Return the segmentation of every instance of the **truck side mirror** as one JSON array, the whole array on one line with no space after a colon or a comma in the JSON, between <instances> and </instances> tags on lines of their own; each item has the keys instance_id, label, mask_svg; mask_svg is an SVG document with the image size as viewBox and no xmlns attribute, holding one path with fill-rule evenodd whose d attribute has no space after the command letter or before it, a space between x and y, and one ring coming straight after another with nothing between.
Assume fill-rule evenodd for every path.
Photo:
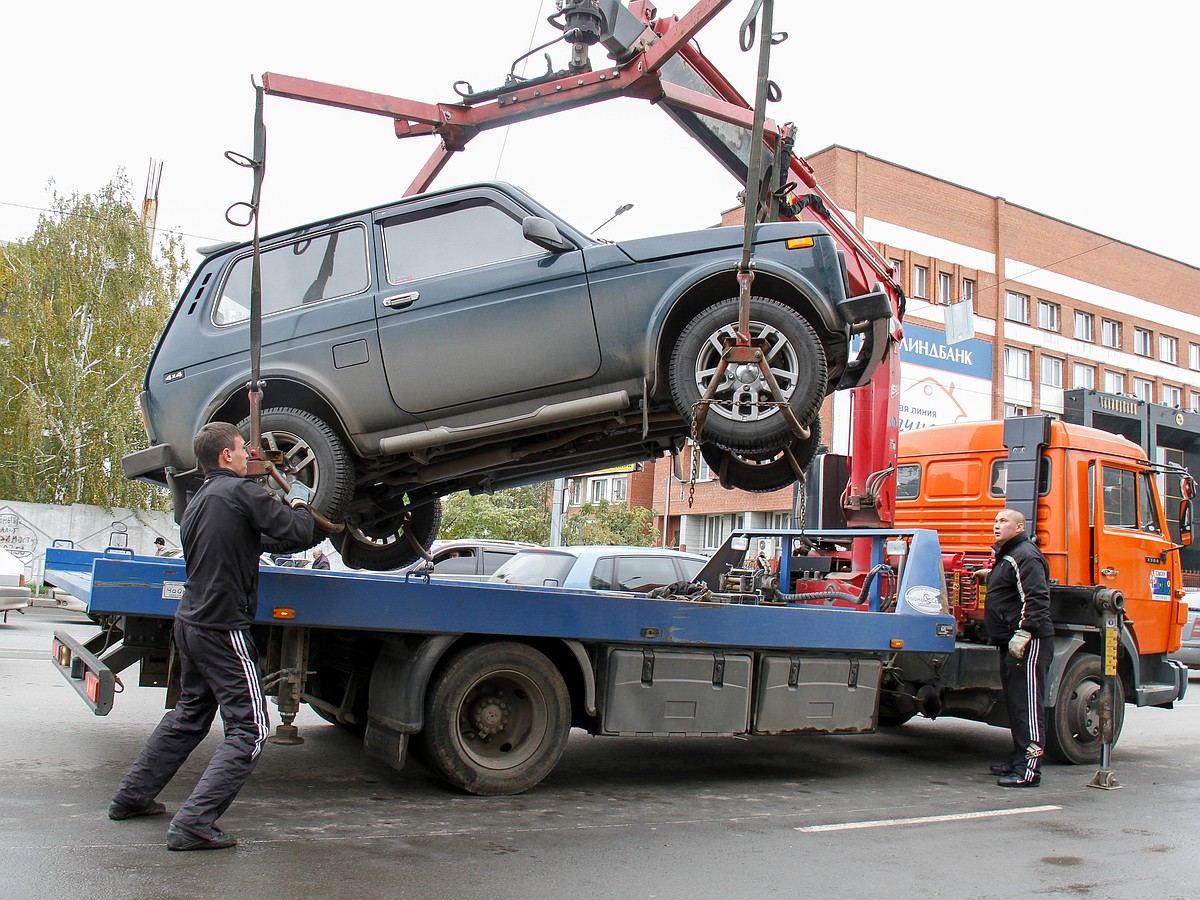
<instances>
[{"instance_id":1,"label":"truck side mirror","mask_svg":"<svg viewBox=\"0 0 1200 900\"><path fill-rule=\"evenodd\" d=\"M562 252L574 249L574 245L563 237L555 224L549 220L539 216L527 216L522 219L522 233L525 238L538 246L551 252Z\"/></svg>"},{"instance_id":2,"label":"truck side mirror","mask_svg":"<svg viewBox=\"0 0 1200 900\"><path fill-rule=\"evenodd\" d=\"M1181 501L1179 513L1180 543L1186 546L1190 546L1193 541L1193 523L1192 502L1190 498L1186 498Z\"/></svg>"}]
</instances>

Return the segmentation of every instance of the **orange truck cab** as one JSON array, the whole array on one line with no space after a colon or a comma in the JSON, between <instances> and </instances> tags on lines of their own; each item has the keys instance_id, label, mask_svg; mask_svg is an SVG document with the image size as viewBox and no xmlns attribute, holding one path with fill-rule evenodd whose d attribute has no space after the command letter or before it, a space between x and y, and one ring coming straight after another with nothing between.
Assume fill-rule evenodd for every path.
<instances>
[{"instance_id":1,"label":"orange truck cab","mask_svg":"<svg viewBox=\"0 0 1200 900\"><path fill-rule=\"evenodd\" d=\"M1022 511L1050 567L1051 613L1056 629L1054 660L1047 697L1050 754L1065 762L1091 762L1099 759L1099 704L1103 680L1103 608L1124 608L1119 637L1117 693L1129 704L1168 707L1186 691L1187 669L1168 658L1178 648L1187 614L1177 545L1170 538L1158 483L1163 469L1150 464L1141 448L1120 436L1039 416L1023 416L1000 421L939 426L902 433L896 473L896 524L937 530L941 541L948 591L960 632L951 659L902 658L895 693L881 705L881 721L902 721L913 714L954 715L1003 724L1004 704L1000 698L997 651L989 646L982 626L987 593L973 572L990 564L993 520L1004 507ZM1194 493L1190 475L1178 469L1170 474L1186 481L1185 498ZM1120 732L1121 703L1114 710L1114 734ZM1190 522L1190 500L1186 499L1179 520Z\"/></svg>"}]
</instances>

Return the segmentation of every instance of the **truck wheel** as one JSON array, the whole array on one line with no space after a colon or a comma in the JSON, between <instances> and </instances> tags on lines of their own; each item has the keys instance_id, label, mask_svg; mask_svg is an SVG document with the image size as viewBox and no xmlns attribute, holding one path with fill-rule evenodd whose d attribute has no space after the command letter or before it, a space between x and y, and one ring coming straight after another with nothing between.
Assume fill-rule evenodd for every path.
<instances>
[{"instance_id":1,"label":"truck wheel","mask_svg":"<svg viewBox=\"0 0 1200 900\"><path fill-rule=\"evenodd\" d=\"M1047 750L1050 756L1061 762L1072 764L1094 764L1099 762L1101 745L1099 730L1100 701L1104 687L1104 678L1100 657L1090 653L1078 653L1068 663L1059 687L1056 704L1047 710ZM1117 741L1123 724L1124 706L1123 685L1118 675L1114 703L1113 728L1113 744Z\"/></svg>"},{"instance_id":2,"label":"truck wheel","mask_svg":"<svg viewBox=\"0 0 1200 900\"><path fill-rule=\"evenodd\" d=\"M821 342L811 324L782 302L755 296L751 300L750 338L763 350L784 399L801 423L807 424L816 417L827 388L827 362ZM704 421L703 436L723 448L740 453L764 453L780 449L795 437L756 365L729 365L719 384ZM735 297L708 308L685 327L677 342L671 358L670 381L673 398L679 413L689 422L694 420L697 403L708 390L718 366L726 342L735 338L739 307Z\"/></svg>"},{"instance_id":3,"label":"truck wheel","mask_svg":"<svg viewBox=\"0 0 1200 900\"><path fill-rule=\"evenodd\" d=\"M399 568L417 560L420 555L408 539L409 533L427 552L439 532L442 516L442 506L439 498L431 502L415 507L401 515L373 525L356 525L352 519L348 521L341 537L340 553L343 561L349 568L383 571Z\"/></svg>"},{"instance_id":4,"label":"truck wheel","mask_svg":"<svg viewBox=\"0 0 1200 900\"><path fill-rule=\"evenodd\" d=\"M563 753L569 735L571 706L563 677L544 654L519 643L489 643L468 648L453 658L433 681L426 700L425 726L421 736L426 762L456 788L479 795L505 795L523 792L535 786L554 768Z\"/></svg>"},{"instance_id":5,"label":"truck wheel","mask_svg":"<svg viewBox=\"0 0 1200 900\"><path fill-rule=\"evenodd\" d=\"M778 490L791 485L798 479L791 464L783 455L783 451L754 454L743 454L725 450L710 443L701 444L701 454L714 474L725 488L761 493ZM820 418L815 418L809 425L811 432L810 438L805 440L796 439L789 447L801 469L807 470L813 459L820 441Z\"/></svg>"},{"instance_id":6,"label":"truck wheel","mask_svg":"<svg viewBox=\"0 0 1200 900\"><path fill-rule=\"evenodd\" d=\"M261 420L263 442L268 451L279 451L283 458L275 466L291 482L299 481L312 491L312 505L333 522L341 521L348 513L354 490L354 466L352 457L335 431L319 418L303 410L291 408L263 409ZM317 528L312 542L302 547L285 545L281 542L264 539L262 548L268 552L292 552L313 546L329 535ZM248 417L237 425L248 440L250 435L250 423ZM285 493L275 482L269 480L266 487L281 496Z\"/></svg>"}]
</instances>

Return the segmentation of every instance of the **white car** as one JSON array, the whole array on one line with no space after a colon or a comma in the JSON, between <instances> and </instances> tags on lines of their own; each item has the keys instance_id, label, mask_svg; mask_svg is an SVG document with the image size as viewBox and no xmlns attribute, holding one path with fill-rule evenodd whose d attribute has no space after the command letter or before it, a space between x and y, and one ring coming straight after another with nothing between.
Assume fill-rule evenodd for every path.
<instances>
[{"instance_id":1,"label":"white car","mask_svg":"<svg viewBox=\"0 0 1200 900\"><path fill-rule=\"evenodd\" d=\"M19 559L0 547L0 609L4 614L4 620L7 621L7 613L11 610L19 610L30 606L31 596L31 589L25 585L25 566Z\"/></svg>"},{"instance_id":2,"label":"white car","mask_svg":"<svg viewBox=\"0 0 1200 900\"><path fill-rule=\"evenodd\" d=\"M691 582L707 562L707 557L669 549L648 547L596 546L572 546L522 550L497 570L489 580L509 584L634 593L645 593L655 588L679 582Z\"/></svg>"}]
</instances>

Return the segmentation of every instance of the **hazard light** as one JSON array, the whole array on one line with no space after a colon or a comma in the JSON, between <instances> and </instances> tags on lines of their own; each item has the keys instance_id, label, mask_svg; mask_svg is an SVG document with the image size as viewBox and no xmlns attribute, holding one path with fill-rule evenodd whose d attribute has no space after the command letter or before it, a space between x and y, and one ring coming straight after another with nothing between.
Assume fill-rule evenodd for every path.
<instances>
[{"instance_id":1,"label":"hazard light","mask_svg":"<svg viewBox=\"0 0 1200 900\"><path fill-rule=\"evenodd\" d=\"M813 237L801 237L786 240L786 245L787 249L798 249L811 248L815 245Z\"/></svg>"}]
</instances>

